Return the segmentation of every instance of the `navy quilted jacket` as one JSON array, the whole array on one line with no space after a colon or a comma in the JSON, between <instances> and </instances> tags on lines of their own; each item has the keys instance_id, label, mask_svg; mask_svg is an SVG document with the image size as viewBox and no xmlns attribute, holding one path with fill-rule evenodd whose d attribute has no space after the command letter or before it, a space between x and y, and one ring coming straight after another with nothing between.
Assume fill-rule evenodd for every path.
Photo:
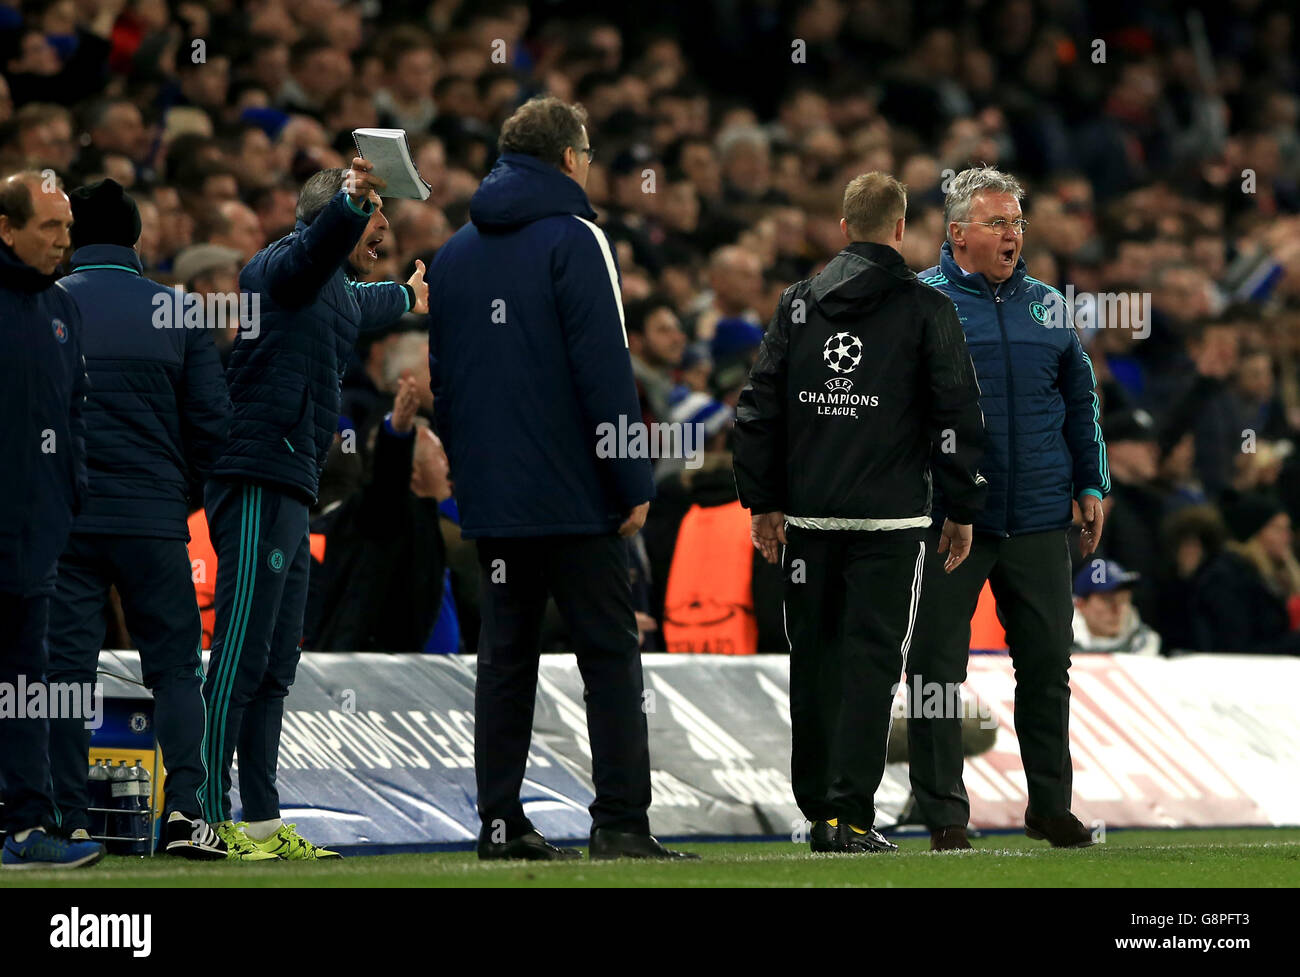
<instances>
[{"instance_id":1,"label":"navy quilted jacket","mask_svg":"<svg viewBox=\"0 0 1300 977\"><path fill-rule=\"evenodd\" d=\"M87 386L80 343L81 321L76 304L54 279L21 262L9 247L0 243L0 578L0 594L28 597L53 593L57 561L86 490L83 407Z\"/></svg>"},{"instance_id":2,"label":"navy quilted jacket","mask_svg":"<svg viewBox=\"0 0 1300 977\"><path fill-rule=\"evenodd\" d=\"M233 411L229 440L212 474L218 478L251 480L280 486L310 504L315 501L321 472L339 420L341 380L360 330L384 328L410 309L410 289L399 283L361 284L348 277L347 257L364 232L372 205L359 211L342 191L308 225L299 220L294 231L255 254L240 274L240 290L258 298L255 320L241 330L228 358L227 375Z\"/></svg>"},{"instance_id":3,"label":"navy quilted jacket","mask_svg":"<svg viewBox=\"0 0 1300 977\"><path fill-rule=\"evenodd\" d=\"M631 508L654 497L653 464L648 457L622 457L632 450L601 453L601 431L626 430L641 417L626 339L616 256L582 188L560 170L528 155L504 153L471 199L470 219L439 251L429 270L431 379L437 423L449 457L465 538L614 533Z\"/></svg>"},{"instance_id":4,"label":"navy quilted jacket","mask_svg":"<svg viewBox=\"0 0 1300 977\"><path fill-rule=\"evenodd\" d=\"M77 303L83 324L81 343L91 387L85 410L89 493L74 526L74 532L186 539L189 503L201 504L201 488L226 440L231 406L212 331L199 319L189 329L177 312L176 291L142 276L142 267L134 248L99 243L77 249L71 257L71 272L60 283Z\"/></svg>"},{"instance_id":5,"label":"navy quilted jacket","mask_svg":"<svg viewBox=\"0 0 1300 977\"><path fill-rule=\"evenodd\" d=\"M921 280L949 296L957 309L981 388L980 400L989 442L978 467L989 485L986 506L974 524L975 530L1009 536L1064 528L1072 523L1072 500L1087 492L1101 498L1111 490L1092 365L1069 318L1057 317L1063 326L1054 328L1049 310L1062 308L1063 298L1049 286L1027 275L1023 257L1010 278L994 290L981 274L967 274L958 266L946 241L938 265L920 274ZM943 506L935 497L936 514Z\"/></svg>"}]
</instances>

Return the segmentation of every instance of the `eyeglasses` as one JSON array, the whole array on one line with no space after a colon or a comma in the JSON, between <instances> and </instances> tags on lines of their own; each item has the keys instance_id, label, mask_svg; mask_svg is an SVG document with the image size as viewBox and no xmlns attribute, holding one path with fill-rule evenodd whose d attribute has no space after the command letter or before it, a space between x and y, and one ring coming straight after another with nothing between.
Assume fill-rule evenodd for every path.
<instances>
[{"instance_id":1,"label":"eyeglasses","mask_svg":"<svg viewBox=\"0 0 1300 977\"><path fill-rule=\"evenodd\" d=\"M976 224L990 228L1000 235L1006 232L1010 228L1016 235L1024 235L1029 222L1023 218L1011 221L1004 218L998 218L992 221L960 221L956 223Z\"/></svg>"},{"instance_id":2,"label":"eyeglasses","mask_svg":"<svg viewBox=\"0 0 1300 977\"><path fill-rule=\"evenodd\" d=\"M580 148L576 151L586 155L587 162L590 164L594 158L594 149L589 145L586 147Z\"/></svg>"}]
</instances>

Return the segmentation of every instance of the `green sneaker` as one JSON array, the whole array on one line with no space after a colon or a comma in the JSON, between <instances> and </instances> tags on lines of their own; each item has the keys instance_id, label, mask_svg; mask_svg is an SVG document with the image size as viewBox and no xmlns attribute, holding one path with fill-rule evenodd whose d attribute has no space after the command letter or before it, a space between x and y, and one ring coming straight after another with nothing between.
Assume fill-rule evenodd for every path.
<instances>
[{"instance_id":1,"label":"green sneaker","mask_svg":"<svg viewBox=\"0 0 1300 977\"><path fill-rule=\"evenodd\" d=\"M261 842L248 838L249 843L270 856L285 860L318 860L343 858L340 853L317 846L307 840L297 833L295 824L281 824L275 834Z\"/></svg>"},{"instance_id":2,"label":"green sneaker","mask_svg":"<svg viewBox=\"0 0 1300 977\"><path fill-rule=\"evenodd\" d=\"M244 834L245 822L224 821L214 827L216 832L227 847L227 860L246 861L259 861L276 860L277 856L264 850Z\"/></svg>"}]
</instances>

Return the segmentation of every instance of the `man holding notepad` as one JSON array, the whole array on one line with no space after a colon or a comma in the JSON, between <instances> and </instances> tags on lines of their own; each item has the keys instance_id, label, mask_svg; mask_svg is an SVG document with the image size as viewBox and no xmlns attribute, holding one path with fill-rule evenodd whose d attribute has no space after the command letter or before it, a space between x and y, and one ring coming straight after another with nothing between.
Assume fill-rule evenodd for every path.
<instances>
[{"instance_id":1,"label":"man holding notepad","mask_svg":"<svg viewBox=\"0 0 1300 977\"><path fill-rule=\"evenodd\" d=\"M366 283L358 280L373 271L388 225L378 193L388 186L371 162L358 157L349 170L327 169L312 175L300 192L295 230L255 254L240 274L241 290L256 295L257 328L242 328L230 355L227 374L233 411L230 435L205 492L205 509L218 558L215 629L204 693L209 718L204 758L208 776L200 795L204 817L226 841L232 860L338 858L337 854L311 844L280 819L276 769L284 701L295 674L302 631L309 563L308 519L339 416L340 379L360 330L383 328L407 312L427 313L429 295L421 262L408 283ZM230 767L238 748L244 823L231 822Z\"/></svg>"}]
</instances>

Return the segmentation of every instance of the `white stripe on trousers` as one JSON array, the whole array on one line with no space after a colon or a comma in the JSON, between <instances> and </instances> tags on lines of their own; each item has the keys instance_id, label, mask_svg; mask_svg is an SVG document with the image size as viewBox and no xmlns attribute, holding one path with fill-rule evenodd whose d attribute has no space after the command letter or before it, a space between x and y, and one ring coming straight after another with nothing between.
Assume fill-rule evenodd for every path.
<instances>
[{"instance_id":1,"label":"white stripe on trousers","mask_svg":"<svg viewBox=\"0 0 1300 977\"><path fill-rule=\"evenodd\" d=\"M921 593L924 566L925 540L918 542L918 555L914 570L908 616L908 624L901 647L902 657L899 684L903 683L906 672L907 659ZM887 729L885 745L885 757L887 766L888 747L893 725L892 702L891 698L889 722Z\"/></svg>"}]
</instances>

